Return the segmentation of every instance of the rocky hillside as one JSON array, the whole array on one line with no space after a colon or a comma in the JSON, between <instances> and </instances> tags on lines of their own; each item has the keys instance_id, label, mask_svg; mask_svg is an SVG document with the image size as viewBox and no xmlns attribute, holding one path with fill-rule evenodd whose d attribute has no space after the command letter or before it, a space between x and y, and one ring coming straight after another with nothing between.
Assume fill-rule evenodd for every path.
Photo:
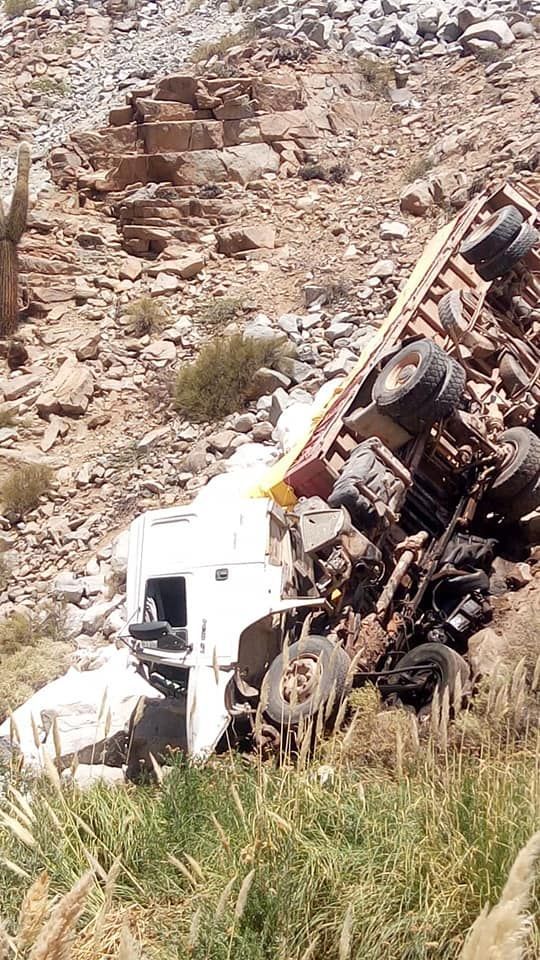
<instances>
[{"instance_id":1,"label":"rocky hillside","mask_svg":"<svg viewBox=\"0 0 540 960\"><path fill-rule=\"evenodd\" d=\"M347 372L365 342L384 317L430 235L482 187L499 176L539 177L540 3L536 0L472 5L442 2L425 6L403 0L331 0L269 5L147 3L50 1L29 7L5 0L0 22L0 163L2 196L8 197L18 142L28 139L33 153L31 217L20 248L25 318L13 343L2 343L0 457L3 491L1 612L34 611L36 603L55 597L67 601L70 638L83 646L102 629L114 635L120 599L123 541L113 552L112 541L141 510L188 500L211 476L254 458L270 462L280 454L274 428L280 411L293 399L311 397L324 383ZM176 375L208 341L239 329L261 340L276 334L287 339L292 362L261 374L247 408L219 423L186 420L172 402Z\"/></svg>"}]
</instances>

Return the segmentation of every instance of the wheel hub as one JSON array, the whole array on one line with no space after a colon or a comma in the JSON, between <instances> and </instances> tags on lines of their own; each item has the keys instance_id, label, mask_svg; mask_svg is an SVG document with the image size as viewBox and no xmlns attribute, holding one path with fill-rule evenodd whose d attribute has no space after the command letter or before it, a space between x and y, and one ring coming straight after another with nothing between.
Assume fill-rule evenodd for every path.
<instances>
[{"instance_id":1,"label":"wheel hub","mask_svg":"<svg viewBox=\"0 0 540 960\"><path fill-rule=\"evenodd\" d=\"M320 667L319 658L306 654L291 661L283 674L281 682L281 692L284 702L297 704L305 702L311 697L318 683L320 674Z\"/></svg>"},{"instance_id":2,"label":"wheel hub","mask_svg":"<svg viewBox=\"0 0 540 960\"><path fill-rule=\"evenodd\" d=\"M407 384L414 375L418 368L421 362L421 356L416 352L412 352L396 363L389 373L387 378L386 385L388 389L393 390L397 389Z\"/></svg>"}]
</instances>

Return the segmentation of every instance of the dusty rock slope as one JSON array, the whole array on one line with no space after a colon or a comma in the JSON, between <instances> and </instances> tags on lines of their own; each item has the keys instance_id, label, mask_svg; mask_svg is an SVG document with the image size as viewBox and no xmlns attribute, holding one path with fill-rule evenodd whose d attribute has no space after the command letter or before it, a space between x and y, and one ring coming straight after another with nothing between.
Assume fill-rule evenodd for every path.
<instances>
[{"instance_id":1,"label":"dusty rock slope","mask_svg":"<svg viewBox=\"0 0 540 960\"><path fill-rule=\"evenodd\" d=\"M325 381L346 372L371 332L381 322L430 235L486 183L500 176L539 177L540 37L534 26L534 7L517 21L531 27L515 31L511 46L480 38L487 48L459 47L406 56L392 48L374 62L341 40L324 48L306 32L294 39L261 23L264 35L201 63L186 65L186 57L198 45L245 26L255 13L207 5L191 11L169 2L122 9L111 3L85 7L67 0L0 24L0 145L1 193L7 196L17 142L26 137L33 146L32 213L20 252L27 309L18 333L24 349L15 364L5 343L0 364L0 391L14 421L0 429L0 471L4 479L20 464L45 464L53 468L53 486L37 507L24 515L0 517L9 573L0 599L4 610L49 596L60 572L110 575L111 538L140 510L186 500L242 446L256 442L274 456L273 423L266 397L252 405L251 416L203 426L181 420L169 398L178 367L194 358L203 341L243 326L260 336L271 330L289 336L297 356L290 376L267 387L312 393ZM127 311L130 304L148 295L164 314L156 330L140 335ZM180 74L200 77L187 98L175 99Z\"/></svg>"}]
</instances>

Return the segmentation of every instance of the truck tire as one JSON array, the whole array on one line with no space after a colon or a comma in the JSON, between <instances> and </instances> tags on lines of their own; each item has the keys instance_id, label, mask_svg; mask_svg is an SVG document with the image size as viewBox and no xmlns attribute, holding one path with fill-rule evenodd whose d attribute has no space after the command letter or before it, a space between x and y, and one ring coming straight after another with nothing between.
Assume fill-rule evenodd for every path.
<instances>
[{"instance_id":1,"label":"truck tire","mask_svg":"<svg viewBox=\"0 0 540 960\"><path fill-rule=\"evenodd\" d=\"M464 392L466 384L466 374L464 368L456 361L452 358L449 358L447 373L442 385L433 403L433 422L450 416L458 407Z\"/></svg>"},{"instance_id":2,"label":"truck tire","mask_svg":"<svg viewBox=\"0 0 540 960\"><path fill-rule=\"evenodd\" d=\"M451 692L455 689L457 679L459 674L461 679L461 688L463 689L469 679L469 667L463 658L455 651L441 643L433 642L428 642L420 645L407 652L397 663L396 668L403 668L404 672L411 667L419 667L424 665L433 670L437 677L436 687L442 692L448 686Z\"/></svg>"},{"instance_id":3,"label":"truck tire","mask_svg":"<svg viewBox=\"0 0 540 960\"><path fill-rule=\"evenodd\" d=\"M521 365L515 357L509 353L505 353L499 363L499 371L503 385L509 397L511 397L521 388L528 386L530 379Z\"/></svg>"},{"instance_id":4,"label":"truck tire","mask_svg":"<svg viewBox=\"0 0 540 960\"><path fill-rule=\"evenodd\" d=\"M459 337L460 327L460 321L462 320L463 310L460 290L451 290L442 297L438 304L438 314L441 325L446 333L451 333L453 330Z\"/></svg>"},{"instance_id":5,"label":"truck tire","mask_svg":"<svg viewBox=\"0 0 540 960\"><path fill-rule=\"evenodd\" d=\"M512 501L505 510L505 515L510 519L515 520L519 520L536 510L540 507L540 475L533 482L519 492L519 496Z\"/></svg>"},{"instance_id":6,"label":"truck tire","mask_svg":"<svg viewBox=\"0 0 540 960\"><path fill-rule=\"evenodd\" d=\"M410 433L417 434L428 426L450 416L458 407L464 392L466 384L466 376L464 368L452 358L448 358L447 372L442 384L435 398L427 401L420 407L416 416L411 416L399 419L399 423Z\"/></svg>"},{"instance_id":7,"label":"truck tire","mask_svg":"<svg viewBox=\"0 0 540 960\"><path fill-rule=\"evenodd\" d=\"M525 257L538 242L540 238L540 234L527 223L524 223L515 239L501 252L492 258L476 266L476 270L481 278L487 281L493 280L506 274L521 260Z\"/></svg>"},{"instance_id":8,"label":"truck tire","mask_svg":"<svg viewBox=\"0 0 540 960\"><path fill-rule=\"evenodd\" d=\"M460 253L468 263L475 265L495 257L504 250L512 243L518 234L523 224L523 216L517 208L511 205L506 205L497 211L478 227L469 234L460 247Z\"/></svg>"},{"instance_id":9,"label":"truck tire","mask_svg":"<svg viewBox=\"0 0 540 960\"><path fill-rule=\"evenodd\" d=\"M540 475L540 440L530 429L523 427L513 427L503 432L499 441L507 446L507 454L493 483L490 492L491 499L501 504L511 500L536 481Z\"/></svg>"},{"instance_id":10,"label":"truck tire","mask_svg":"<svg viewBox=\"0 0 540 960\"><path fill-rule=\"evenodd\" d=\"M402 349L383 369L375 381L372 392L372 399L381 412L397 419L400 415L404 417L417 415L419 407L436 396L447 374L449 358L445 352L433 341L425 339L416 342Z\"/></svg>"},{"instance_id":11,"label":"truck tire","mask_svg":"<svg viewBox=\"0 0 540 960\"><path fill-rule=\"evenodd\" d=\"M271 720L282 728L296 727L302 719L313 717L333 697L336 711L348 691L347 677L351 661L343 649L324 636L311 635L291 645L274 659L264 678L261 693L261 700L264 711Z\"/></svg>"}]
</instances>

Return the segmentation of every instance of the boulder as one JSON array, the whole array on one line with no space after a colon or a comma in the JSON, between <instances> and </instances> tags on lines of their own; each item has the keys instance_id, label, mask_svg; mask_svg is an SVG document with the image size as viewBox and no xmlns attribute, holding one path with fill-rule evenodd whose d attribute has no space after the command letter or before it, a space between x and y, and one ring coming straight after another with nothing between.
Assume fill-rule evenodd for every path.
<instances>
[{"instance_id":1,"label":"boulder","mask_svg":"<svg viewBox=\"0 0 540 960\"><path fill-rule=\"evenodd\" d=\"M263 79L253 81L252 90L253 99L257 102L259 110L270 113L293 110L298 106L298 102L300 98L298 88L296 84L281 84Z\"/></svg>"},{"instance_id":2,"label":"boulder","mask_svg":"<svg viewBox=\"0 0 540 960\"><path fill-rule=\"evenodd\" d=\"M33 374L22 374L12 378L0 380L0 391L3 395L4 401L11 401L19 399L27 394L41 383L42 376Z\"/></svg>"},{"instance_id":3,"label":"boulder","mask_svg":"<svg viewBox=\"0 0 540 960\"><path fill-rule=\"evenodd\" d=\"M159 121L178 121L200 119L211 119L212 115L209 110L202 111L195 109L192 105L171 101L161 101L153 99L147 99L141 98L135 100L135 105L137 113L143 123Z\"/></svg>"},{"instance_id":4,"label":"boulder","mask_svg":"<svg viewBox=\"0 0 540 960\"><path fill-rule=\"evenodd\" d=\"M249 395L254 399L264 395L271 394L280 387L284 389L288 388L291 384L291 379L284 374L266 367L261 367L254 375L249 390Z\"/></svg>"},{"instance_id":5,"label":"boulder","mask_svg":"<svg viewBox=\"0 0 540 960\"><path fill-rule=\"evenodd\" d=\"M134 282L142 275L142 265L140 260L135 257L127 257L121 264L119 270L119 277L121 280L126 279Z\"/></svg>"},{"instance_id":6,"label":"boulder","mask_svg":"<svg viewBox=\"0 0 540 960\"><path fill-rule=\"evenodd\" d=\"M410 213L416 216L424 216L429 210L433 204L433 196L428 181L418 180L409 185L402 191L400 199L400 208L403 213Z\"/></svg>"},{"instance_id":7,"label":"boulder","mask_svg":"<svg viewBox=\"0 0 540 960\"><path fill-rule=\"evenodd\" d=\"M489 676L496 672L498 666L505 654L507 647L507 641L496 633L492 627L486 627L473 635L468 642L468 656L473 676Z\"/></svg>"},{"instance_id":8,"label":"boulder","mask_svg":"<svg viewBox=\"0 0 540 960\"><path fill-rule=\"evenodd\" d=\"M55 376L38 397L36 403L38 412L41 417L47 418L53 413L77 416L84 414L94 391L94 378L90 369L85 364L74 359L68 358L63 362Z\"/></svg>"},{"instance_id":9,"label":"boulder","mask_svg":"<svg viewBox=\"0 0 540 960\"><path fill-rule=\"evenodd\" d=\"M201 272L205 265L206 259L204 255L195 251L189 251L182 257L177 259L160 261L153 267L147 271L150 276L158 275L162 273L168 273L186 279L191 279Z\"/></svg>"},{"instance_id":10,"label":"boulder","mask_svg":"<svg viewBox=\"0 0 540 960\"><path fill-rule=\"evenodd\" d=\"M403 239L407 237L409 232L407 225L398 221L383 221L380 226L379 230L381 239L393 240L396 239Z\"/></svg>"},{"instance_id":11,"label":"boulder","mask_svg":"<svg viewBox=\"0 0 540 960\"><path fill-rule=\"evenodd\" d=\"M165 76L157 85L154 96L156 100L174 101L190 105L196 107L196 101L197 79L192 76L181 74Z\"/></svg>"},{"instance_id":12,"label":"boulder","mask_svg":"<svg viewBox=\"0 0 540 960\"><path fill-rule=\"evenodd\" d=\"M217 232L217 248L219 252L228 256L233 256L238 253L261 248L273 249L275 245L275 229L271 224L261 223L254 225L225 227Z\"/></svg>"},{"instance_id":13,"label":"boulder","mask_svg":"<svg viewBox=\"0 0 540 960\"><path fill-rule=\"evenodd\" d=\"M515 41L515 37L512 31L504 20L495 18L471 24L464 32L460 39L462 44L466 47L471 40L479 40L494 43L501 48L506 48L512 45Z\"/></svg>"},{"instance_id":14,"label":"boulder","mask_svg":"<svg viewBox=\"0 0 540 960\"><path fill-rule=\"evenodd\" d=\"M190 121L146 123L141 126L145 149L148 154L174 153L197 150L215 149L223 147L223 126L218 120L199 121Z\"/></svg>"}]
</instances>

